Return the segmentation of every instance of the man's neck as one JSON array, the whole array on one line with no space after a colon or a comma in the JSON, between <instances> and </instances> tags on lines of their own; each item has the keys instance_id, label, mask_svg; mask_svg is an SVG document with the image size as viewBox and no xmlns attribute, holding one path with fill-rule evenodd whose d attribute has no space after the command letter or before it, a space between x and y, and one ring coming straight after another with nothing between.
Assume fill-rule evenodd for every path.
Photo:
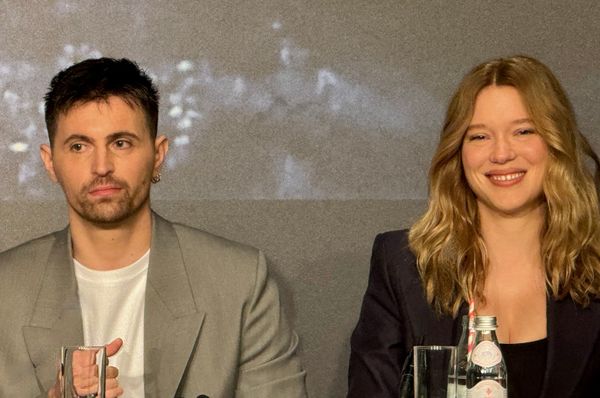
<instances>
[{"instance_id":1,"label":"man's neck","mask_svg":"<svg viewBox=\"0 0 600 398\"><path fill-rule=\"evenodd\" d=\"M109 227L88 222L75 215L70 215L70 227L73 255L77 261L89 268L97 270L112 270L122 268L132 263L143 256L150 248L152 229L152 220L150 207L141 210L124 221Z\"/></svg>"}]
</instances>

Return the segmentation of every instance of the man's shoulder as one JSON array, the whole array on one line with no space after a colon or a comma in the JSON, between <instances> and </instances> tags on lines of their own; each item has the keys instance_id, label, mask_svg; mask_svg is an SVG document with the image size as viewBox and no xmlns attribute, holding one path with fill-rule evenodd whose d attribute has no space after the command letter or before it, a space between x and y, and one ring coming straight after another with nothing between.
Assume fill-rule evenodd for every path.
<instances>
[{"instance_id":1,"label":"man's shoulder","mask_svg":"<svg viewBox=\"0 0 600 398\"><path fill-rule=\"evenodd\" d=\"M211 270L221 275L256 273L262 254L257 248L185 224L160 219L161 223L171 228L176 237L178 246L186 264L197 270L201 269L205 271Z\"/></svg>"},{"instance_id":2,"label":"man's shoulder","mask_svg":"<svg viewBox=\"0 0 600 398\"><path fill-rule=\"evenodd\" d=\"M183 262L187 276L191 282L194 290L201 290L204 297L211 295L207 292L212 292L220 296L226 290L230 302L237 302L237 300L244 300L254 291L256 280L266 277L268 271L264 257L258 249L185 224L167 222L175 235L178 247L176 248ZM171 256L176 253L171 246Z\"/></svg>"},{"instance_id":3,"label":"man's shoulder","mask_svg":"<svg viewBox=\"0 0 600 398\"><path fill-rule=\"evenodd\" d=\"M46 267L53 248L55 247L55 243L60 237L61 232L59 231L26 242L0 253L0 288L5 298L10 296L11 300L3 301L2 305L6 310L7 303L19 302L22 303L29 298L31 294L37 291L39 284L45 273L44 269Z\"/></svg>"},{"instance_id":4,"label":"man's shoulder","mask_svg":"<svg viewBox=\"0 0 600 398\"><path fill-rule=\"evenodd\" d=\"M180 241L183 241L187 243L198 245L204 250L216 250L221 252L225 251L231 254L237 253L240 255L245 255L256 256L258 252L258 249L249 245L229 239L207 231L181 223L171 223Z\"/></svg>"},{"instance_id":5,"label":"man's shoulder","mask_svg":"<svg viewBox=\"0 0 600 398\"><path fill-rule=\"evenodd\" d=\"M47 255L60 235L66 232L62 230L50 233L46 235L35 238L8 249L0 253L0 269L15 262L34 262L35 257L42 255Z\"/></svg>"}]
</instances>

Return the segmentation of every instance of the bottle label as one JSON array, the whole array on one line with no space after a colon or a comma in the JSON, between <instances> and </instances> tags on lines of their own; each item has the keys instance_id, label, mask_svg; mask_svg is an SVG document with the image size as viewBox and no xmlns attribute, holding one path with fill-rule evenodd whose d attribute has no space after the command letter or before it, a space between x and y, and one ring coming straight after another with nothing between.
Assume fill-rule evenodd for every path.
<instances>
[{"instance_id":1,"label":"bottle label","mask_svg":"<svg viewBox=\"0 0 600 398\"><path fill-rule=\"evenodd\" d=\"M467 390L466 398L507 398L507 389L501 386L501 384L494 380L488 380L490 379L480 381L473 387Z\"/></svg>"},{"instance_id":2,"label":"bottle label","mask_svg":"<svg viewBox=\"0 0 600 398\"><path fill-rule=\"evenodd\" d=\"M473 363L481 367L486 368L494 366L501 362L502 356L500 349L497 345L490 341L482 341L475 347L471 355L471 359Z\"/></svg>"}]
</instances>

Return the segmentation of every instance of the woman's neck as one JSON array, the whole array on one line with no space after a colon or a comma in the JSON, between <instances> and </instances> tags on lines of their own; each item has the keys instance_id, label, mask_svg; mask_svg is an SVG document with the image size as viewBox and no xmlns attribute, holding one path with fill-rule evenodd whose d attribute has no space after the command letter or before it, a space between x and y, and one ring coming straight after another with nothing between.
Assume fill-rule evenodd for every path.
<instances>
[{"instance_id":1,"label":"woman's neck","mask_svg":"<svg viewBox=\"0 0 600 398\"><path fill-rule=\"evenodd\" d=\"M528 213L517 216L509 216L499 215L488 210L480 207L480 225L482 236L485 242L490 266L515 267L541 266L541 236L546 212L545 205L541 205Z\"/></svg>"}]
</instances>

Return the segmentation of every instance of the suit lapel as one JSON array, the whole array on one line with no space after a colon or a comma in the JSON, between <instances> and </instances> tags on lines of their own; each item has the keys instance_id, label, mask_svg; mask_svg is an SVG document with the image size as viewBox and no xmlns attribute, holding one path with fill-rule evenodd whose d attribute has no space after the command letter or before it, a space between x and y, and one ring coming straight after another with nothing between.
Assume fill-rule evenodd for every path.
<instances>
[{"instance_id":1,"label":"suit lapel","mask_svg":"<svg viewBox=\"0 0 600 398\"><path fill-rule=\"evenodd\" d=\"M575 387L580 380L585 367L588 362L588 358L600 330L600 311L594 302L587 308L582 308L569 299L555 301L549 298L547 311L548 333L548 345L547 364L541 397L564 397L573 396Z\"/></svg>"},{"instance_id":2,"label":"suit lapel","mask_svg":"<svg viewBox=\"0 0 600 398\"><path fill-rule=\"evenodd\" d=\"M407 342L406 349L411 350L414 345L457 345L462 331L462 316L467 314L467 307L466 302L462 304L456 317L455 318L445 315L439 315L435 313L427 302L419 274L418 274L415 257L410 250L403 250L398 267L404 274L398 278L399 283L403 285L402 291L406 292L406 302L412 304L405 307L409 315L408 320L411 324L410 329L412 333L411 340ZM408 247L408 241L403 243ZM410 264L409 267L404 264Z\"/></svg>"},{"instance_id":3,"label":"suit lapel","mask_svg":"<svg viewBox=\"0 0 600 398\"><path fill-rule=\"evenodd\" d=\"M192 352L195 346L204 317L204 312L198 311L189 282L177 236L173 226L168 222L154 213L153 218L153 237L148 274L145 303L144 342L145 389L150 395L165 396L174 396L179 385Z\"/></svg>"},{"instance_id":4,"label":"suit lapel","mask_svg":"<svg viewBox=\"0 0 600 398\"><path fill-rule=\"evenodd\" d=\"M464 305L455 319L446 315L437 315L431 308L427 302L421 285L420 280L414 280L410 285L406 291L408 297L415 297L415 299L409 299L411 304L406 310L410 313L409 318L412 324L411 328L414 334L411 346L418 345L456 345L460 336L461 330L461 321Z\"/></svg>"},{"instance_id":5,"label":"suit lapel","mask_svg":"<svg viewBox=\"0 0 600 398\"><path fill-rule=\"evenodd\" d=\"M57 374L61 346L72 345L81 345L83 341L83 336L81 314L77 292L77 287L74 274L70 246L70 236L67 229L57 233L45 268L45 272L29 325L23 326L22 330L26 346L34 367L39 383L47 390L53 385Z\"/></svg>"}]
</instances>

